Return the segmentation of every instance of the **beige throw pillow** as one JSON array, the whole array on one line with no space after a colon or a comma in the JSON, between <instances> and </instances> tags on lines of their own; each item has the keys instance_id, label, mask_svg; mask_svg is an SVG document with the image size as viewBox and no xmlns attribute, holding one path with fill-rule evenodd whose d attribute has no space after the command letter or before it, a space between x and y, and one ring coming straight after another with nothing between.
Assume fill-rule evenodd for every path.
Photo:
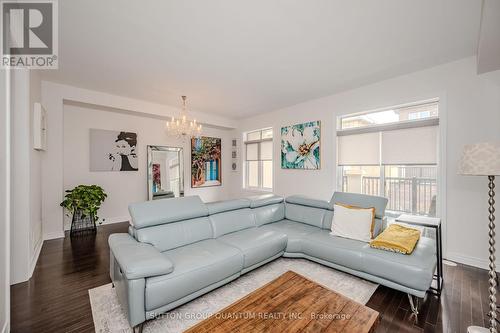
<instances>
[{"instance_id":1,"label":"beige throw pillow","mask_svg":"<svg viewBox=\"0 0 500 333\"><path fill-rule=\"evenodd\" d=\"M373 233L375 218L375 208L362 208L354 206L350 206L341 204L334 204L334 213L331 230L331 235L357 240L365 242L369 242L373 237Z\"/></svg>"}]
</instances>

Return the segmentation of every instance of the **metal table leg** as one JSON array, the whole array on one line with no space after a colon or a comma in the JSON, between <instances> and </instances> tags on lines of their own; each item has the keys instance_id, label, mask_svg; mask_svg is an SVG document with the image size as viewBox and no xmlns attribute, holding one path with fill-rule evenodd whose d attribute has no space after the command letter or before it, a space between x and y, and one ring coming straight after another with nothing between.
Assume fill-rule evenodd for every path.
<instances>
[{"instance_id":1,"label":"metal table leg","mask_svg":"<svg viewBox=\"0 0 500 333\"><path fill-rule=\"evenodd\" d=\"M437 291L440 293L442 289L443 265L442 267L442 240L441 229L441 225L438 225L436 229L436 235L437 255L437 261L438 259L437 266Z\"/></svg>"},{"instance_id":2,"label":"metal table leg","mask_svg":"<svg viewBox=\"0 0 500 333\"><path fill-rule=\"evenodd\" d=\"M442 240L441 225L439 224L436 228L435 226L436 245L437 269L437 273L434 277L436 281L436 288L432 287L431 286L431 291L435 294L439 296L440 296L442 290L443 280L443 265L442 260L443 262L442 255Z\"/></svg>"}]
</instances>

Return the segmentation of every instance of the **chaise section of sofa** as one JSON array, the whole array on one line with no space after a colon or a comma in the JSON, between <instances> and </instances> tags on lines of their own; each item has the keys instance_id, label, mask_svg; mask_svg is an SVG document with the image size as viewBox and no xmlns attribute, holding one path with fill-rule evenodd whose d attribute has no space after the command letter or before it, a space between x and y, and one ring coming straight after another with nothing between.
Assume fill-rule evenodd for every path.
<instances>
[{"instance_id":1,"label":"chaise section of sofa","mask_svg":"<svg viewBox=\"0 0 500 333\"><path fill-rule=\"evenodd\" d=\"M330 201L317 200L301 196L280 197L272 194L244 199L230 200L204 204L198 196L151 201L129 205L132 219L128 234L115 234L110 236L109 242L111 251L110 274L123 308L127 310L129 323L134 326L187 302L281 256L304 258L422 298L430 286L436 265L434 242L422 237L411 256L370 248L368 243L329 235L336 203L376 208L377 232L381 231L385 223L384 216L387 199L383 198L336 192Z\"/></svg>"}]
</instances>

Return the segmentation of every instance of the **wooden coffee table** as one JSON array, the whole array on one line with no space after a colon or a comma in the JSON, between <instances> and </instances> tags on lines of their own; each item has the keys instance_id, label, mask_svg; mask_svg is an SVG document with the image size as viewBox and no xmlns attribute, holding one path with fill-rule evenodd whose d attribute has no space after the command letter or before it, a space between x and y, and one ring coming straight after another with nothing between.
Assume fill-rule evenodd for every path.
<instances>
[{"instance_id":1,"label":"wooden coffee table","mask_svg":"<svg viewBox=\"0 0 500 333\"><path fill-rule=\"evenodd\" d=\"M276 279L215 314L186 331L191 333L196 332L342 332L350 333L365 332L373 332L378 324L379 320L379 313L367 307L333 291L292 271L288 271Z\"/></svg>"}]
</instances>

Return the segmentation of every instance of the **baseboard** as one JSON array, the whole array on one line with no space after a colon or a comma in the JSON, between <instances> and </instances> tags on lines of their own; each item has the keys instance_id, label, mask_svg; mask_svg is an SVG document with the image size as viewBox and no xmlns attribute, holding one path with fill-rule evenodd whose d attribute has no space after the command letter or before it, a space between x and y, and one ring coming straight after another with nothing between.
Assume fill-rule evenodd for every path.
<instances>
[{"instance_id":1,"label":"baseboard","mask_svg":"<svg viewBox=\"0 0 500 333\"><path fill-rule=\"evenodd\" d=\"M35 249L34 254L31 261L30 266L29 276L28 278L29 280L32 276L38 260L43 244L44 241L41 237Z\"/></svg>"},{"instance_id":2,"label":"baseboard","mask_svg":"<svg viewBox=\"0 0 500 333\"><path fill-rule=\"evenodd\" d=\"M2 328L1 333L9 333L10 329L9 321L7 320L4 324Z\"/></svg>"},{"instance_id":3,"label":"baseboard","mask_svg":"<svg viewBox=\"0 0 500 333\"><path fill-rule=\"evenodd\" d=\"M102 223L97 225L104 225L118 223L127 222L131 220L130 216L121 216L117 217L110 217L105 219L105 221L101 221Z\"/></svg>"},{"instance_id":4,"label":"baseboard","mask_svg":"<svg viewBox=\"0 0 500 333\"><path fill-rule=\"evenodd\" d=\"M489 261L486 259L481 259L464 255L457 253L452 252L448 252L446 258L448 260L475 267L488 270L489 268ZM500 262L496 261L496 268L497 272L500 272Z\"/></svg>"},{"instance_id":5,"label":"baseboard","mask_svg":"<svg viewBox=\"0 0 500 333\"><path fill-rule=\"evenodd\" d=\"M47 233L43 235L43 239L44 241L47 240L62 238L66 237L64 231L59 231L57 232Z\"/></svg>"},{"instance_id":6,"label":"baseboard","mask_svg":"<svg viewBox=\"0 0 500 333\"><path fill-rule=\"evenodd\" d=\"M118 217L111 217L105 218L105 220L103 222L101 218L100 221L102 223L96 223L97 227L104 225L119 223L127 222L131 220L130 216L120 216ZM68 231L71 229L71 225L69 223L67 226L66 224L64 230Z\"/></svg>"}]
</instances>

